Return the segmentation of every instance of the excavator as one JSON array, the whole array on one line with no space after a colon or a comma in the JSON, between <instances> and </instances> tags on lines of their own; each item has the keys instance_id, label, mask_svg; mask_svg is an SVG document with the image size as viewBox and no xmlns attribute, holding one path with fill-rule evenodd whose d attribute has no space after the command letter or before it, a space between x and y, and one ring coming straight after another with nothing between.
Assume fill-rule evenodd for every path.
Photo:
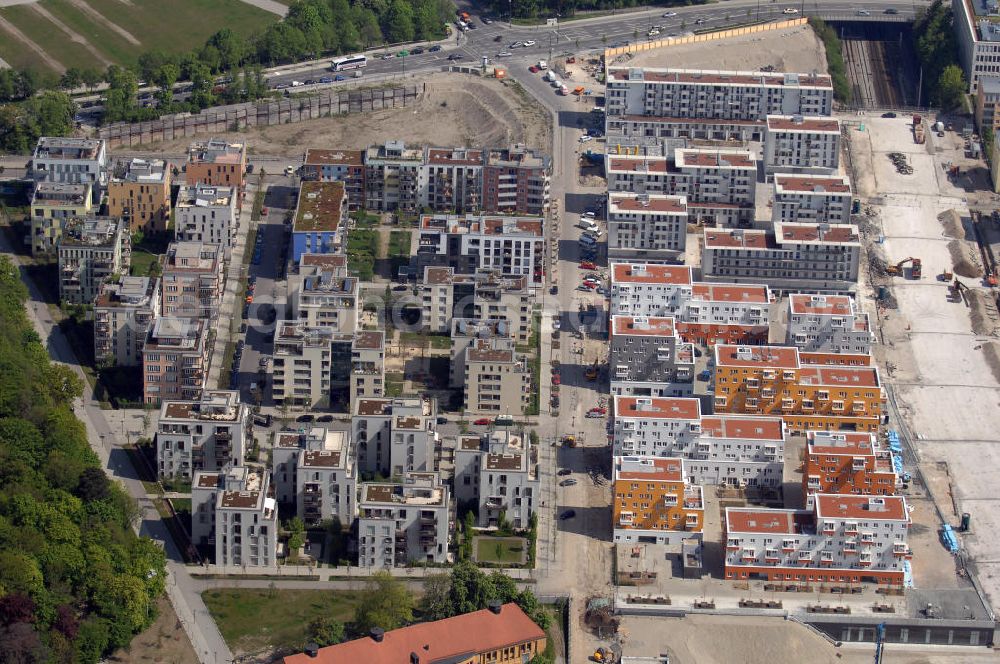
<instances>
[{"instance_id":1,"label":"excavator","mask_svg":"<svg viewBox=\"0 0 1000 664\"><path fill-rule=\"evenodd\" d=\"M900 261L894 265L888 265L885 272L890 276L898 276L903 274L903 268L907 263L911 263L911 278L916 279L920 279L922 275L922 263L920 258L909 257Z\"/></svg>"},{"instance_id":2,"label":"excavator","mask_svg":"<svg viewBox=\"0 0 1000 664\"><path fill-rule=\"evenodd\" d=\"M587 368L585 372L585 379L591 382L596 381L598 374L598 362L595 358L593 365Z\"/></svg>"},{"instance_id":3,"label":"excavator","mask_svg":"<svg viewBox=\"0 0 1000 664\"><path fill-rule=\"evenodd\" d=\"M949 300L953 302L965 302L968 306L968 288L966 285L956 278L953 284L949 286Z\"/></svg>"}]
</instances>

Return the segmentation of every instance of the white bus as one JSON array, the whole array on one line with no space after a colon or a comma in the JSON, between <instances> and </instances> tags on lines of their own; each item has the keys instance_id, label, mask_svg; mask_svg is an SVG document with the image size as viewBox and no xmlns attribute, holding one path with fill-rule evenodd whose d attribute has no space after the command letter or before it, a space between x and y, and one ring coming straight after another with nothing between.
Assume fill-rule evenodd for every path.
<instances>
[{"instance_id":1,"label":"white bus","mask_svg":"<svg viewBox=\"0 0 1000 664\"><path fill-rule=\"evenodd\" d=\"M356 55L354 56L346 56L332 60L331 65L331 71L341 71L351 69L355 69L367 66L367 57L364 55Z\"/></svg>"}]
</instances>

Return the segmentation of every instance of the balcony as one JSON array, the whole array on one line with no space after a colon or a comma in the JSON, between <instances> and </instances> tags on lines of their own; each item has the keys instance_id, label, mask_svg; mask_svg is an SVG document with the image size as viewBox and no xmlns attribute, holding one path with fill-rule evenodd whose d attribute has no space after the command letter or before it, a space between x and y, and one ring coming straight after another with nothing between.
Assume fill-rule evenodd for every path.
<instances>
[{"instance_id":1,"label":"balcony","mask_svg":"<svg viewBox=\"0 0 1000 664\"><path fill-rule=\"evenodd\" d=\"M893 556L898 558L911 559L912 557L912 550L907 547L906 544L896 543L893 548Z\"/></svg>"},{"instance_id":2,"label":"balcony","mask_svg":"<svg viewBox=\"0 0 1000 664\"><path fill-rule=\"evenodd\" d=\"M727 540L726 549L729 550L739 550L741 547L741 540L738 538L731 538Z\"/></svg>"},{"instance_id":3,"label":"balcony","mask_svg":"<svg viewBox=\"0 0 1000 664\"><path fill-rule=\"evenodd\" d=\"M756 553L752 550L748 550L744 549L741 554L740 558L742 562L756 562Z\"/></svg>"}]
</instances>

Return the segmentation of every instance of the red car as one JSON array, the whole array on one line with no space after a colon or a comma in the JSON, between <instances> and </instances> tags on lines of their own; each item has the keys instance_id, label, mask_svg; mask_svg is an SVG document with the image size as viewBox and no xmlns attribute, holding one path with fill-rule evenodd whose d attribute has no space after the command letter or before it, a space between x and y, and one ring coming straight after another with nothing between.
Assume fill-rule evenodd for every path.
<instances>
[{"instance_id":1,"label":"red car","mask_svg":"<svg viewBox=\"0 0 1000 664\"><path fill-rule=\"evenodd\" d=\"M539 69L537 66L533 65L528 68L531 73L536 73L540 70Z\"/></svg>"},{"instance_id":2,"label":"red car","mask_svg":"<svg viewBox=\"0 0 1000 664\"><path fill-rule=\"evenodd\" d=\"M582 285L585 289L593 290L597 288L597 284L596 282L592 282L584 281Z\"/></svg>"},{"instance_id":3,"label":"red car","mask_svg":"<svg viewBox=\"0 0 1000 664\"><path fill-rule=\"evenodd\" d=\"M552 377L552 384L557 386L561 384L561 380L559 375L555 373Z\"/></svg>"},{"instance_id":4,"label":"red car","mask_svg":"<svg viewBox=\"0 0 1000 664\"><path fill-rule=\"evenodd\" d=\"M596 270L597 268L596 264L591 261L582 261L579 267L582 269L592 270Z\"/></svg>"},{"instance_id":5,"label":"red car","mask_svg":"<svg viewBox=\"0 0 1000 664\"><path fill-rule=\"evenodd\" d=\"M473 424L479 426L485 426L490 424L490 420L487 418L480 418L476 420L475 420Z\"/></svg>"},{"instance_id":6,"label":"red car","mask_svg":"<svg viewBox=\"0 0 1000 664\"><path fill-rule=\"evenodd\" d=\"M595 413L601 415L606 415L607 413L607 409L602 407L593 407L595 408L591 408L589 412Z\"/></svg>"}]
</instances>

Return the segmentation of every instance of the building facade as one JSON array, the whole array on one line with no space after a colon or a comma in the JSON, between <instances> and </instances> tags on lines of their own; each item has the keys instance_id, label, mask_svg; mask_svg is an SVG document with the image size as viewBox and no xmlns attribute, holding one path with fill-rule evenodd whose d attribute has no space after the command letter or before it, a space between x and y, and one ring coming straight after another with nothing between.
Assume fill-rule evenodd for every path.
<instances>
[{"instance_id":1,"label":"building facade","mask_svg":"<svg viewBox=\"0 0 1000 664\"><path fill-rule=\"evenodd\" d=\"M537 451L523 433L513 433L508 429L486 433L480 436L468 435L460 437L455 449L455 500L460 504L477 504L477 527L494 528L500 525L501 517L515 529L526 529L530 526L531 516L538 511L540 496Z\"/></svg>"},{"instance_id":2,"label":"building facade","mask_svg":"<svg viewBox=\"0 0 1000 664\"><path fill-rule=\"evenodd\" d=\"M32 195L30 225L32 257L55 256L61 238L63 226L69 219L90 216L94 210L92 193L93 185L89 183L75 184L41 182L36 184Z\"/></svg>"},{"instance_id":3,"label":"building facade","mask_svg":"<svg viewBox=\"0 0 1000 664\"><path fill-rule=\"evenodd\" d=\"M358 527L359 567L386 568L406 565L412 562L427 562L440 563L448 561L451 513L450 495L447 486L441 483L436 473L404 473L401 483L363 483L360 488Z\"/></svg>"},{"instance_id":4,"label":"building facade","mask_svg":"<svg viewBox=\"0 0 1000 664\"><path fill-rule=\"evenodd\" d=\"M543 216L549 204L550 192L551 160L549 156L521 145L513 145L506 148L487 150L483 169L482 200L482 209L491 212L501 212L518 215Z\"/></svg>"},{"instance_id":5,"label":"building facade","mask_svg":"<svg viewBox=\"0 0 1000 664\"><path fill-rule=\"evenodd\" d=\"M506 276L527 278L531 287L542 285L545 237L543 220L539 218L495 217L484 215L451 216L447 215L426 215L421 218L413 265L421 275L427 266L451 266L458 274L470 274L483 269Z\"/></svg>"},{"instance_id":6,"label":"building facade","mask_svg":"<svg viewBox=\"0 0 1000 664\"><path fill-rule=\"evenodd\" d=\"M241 402L238 391L205 391L200 399L191 401L164 401L161 405L156 434L157 469L159 478L189 481L198 471L222 471L229 465L241 466L252 441L252 416L249 406Z\"/></svg>"},{"instance_id":7,"label":"building facade","mask_svg":"<svg viewBox=\"0 0 1000 664\"><path fill-rule=\"evenodd\" d=\"M105 217L70 218L65 223L57 245L60 301L75 304L91 304L99 294L104 282L114 275L128 271L131 258L130 236L119 220Z\"/></svg>"},{"instance_id":8,"label":"building facade","mask_svg":"<svg viewBox=\"0 0 1000 664\"><path fill-rule=\"evenodd\" d=\"M853 585L866 581L901 587L904 583L906 561L913 556L906 541L910 520L906 499L896 496L881 497L817 494L813 510L799 510L744 508L726 508L726 539L725 578L736 580L762 578L772 581Z\"/></svg>"},{"instance_id":9,"label":"building facade","mask_svg":"<svg viewBox=\"0 0 1000 664\"><path fill-rule=\"evenodd\" d=\"M689 538L701 539L704 523L704 503L702 486L687 483L683 459L616 456L613 460L613 518L614 540L616 544L642 544L672 545Z\"/></svg>"},{"instance_id":10,"label":"building facade","mask_svg":"<svg viewBox=\"0 0 1000 664\"><path fill-rule=\"evenodd\" d=\"M94 203L99 203L108 182L108 162L106 142L102 139L92 139L65 137L40 137L33 153L31 163L31 173L35 182L41 182L71 184L91 184Z\"/></svg>"},{"instance_id":11,"label":"building facade","mask_svg":"<svg viewBox=\"0 0 1000 664\"><path fill-rule=\"evenodd\" d=\"M897 465L901 467L901 462L881 440L877 433L808 431L802 484L807 509L813 507L813 494L895 495L899 481Z\"/></svg>"},{"instance_id":12,"label":"building facade","mask_svg":"<svg viewBox=\"0 0 1000 664\"><path fill-rule=\"evenodd\" d=\"M789 300L786 344L804 351L861 354L868 354L876 340L871 327L868 314L859 310L856 300L851 297L839 295L789 294Z\"/></svg>"},{"instance_id":13,"label":"building facade","mask_svg":"<svg viewBox=\"0 0 1000 664\"><path fill-rule=\"evenodd\" d=\"M143 359L142 351L150 328L159 316L160 308L160 281L155 277L122 276L117 283L105 283L94 303L94 347L95 361L98 366L141 366Z\"/></svg>"},{"instance_id":14,"label":"building facade","mask_svg":"<svg viewBox=\"0 0 1000 664\"><path fill-rule=\"evenodd\" d=\"M952 0L953 19L959 58L969 85L968 92L973 93L978 91L979 82L984 78L1000 75L1000 26L997 22L1000 17L1000 8L987 0Z\"/></svg>"},{"instance_id":15,"label":"building facade","mask_svg":"<svg viewBox=\"0 0 1000 664\"><path fill-rule=\"evenodd\" d=\"M886 396L876 367L870 366L808 364L801 362L798 348L780 346L758 347L717 345L715 349L714 408L716 413L731 413L782 416L790 431L824 430L877 431L885 406Z\"/></svg>"},{"instance_id":16,"label":"building facade","mask_svg":"<svg viewBox=\"0 0 1000 664\"><path fill-rule=\"evenodd\" d=\"M127 224L130 232L141 230L148 233L162 233L166 231L171 214L171 165L162 159L144 159L134 158L123 165L119 164L108 183L108 205L109 215L123 218Z\"/></svg>"},{"instance_id":17,"label":"building facade","mask_svg":"<svg viewBox=\"0 0 1000 664\"><path fill-rule=\"evenodd\" d=\"M274 569L277 565L278 515L268 473L243 466L234 466L222 472L199 472L192 483L192 542L215 554L211 562L221 566L264 568Z\"/></svg>"},{"instance_id":18,"label":"building facade","mask_svg":"<svg viewBox=\"0 0 1000 664\"><path fill-rule=\"evenodd\" d=\"M841 129L839 120L832 117L810 117L799 115L769 115L766 119L766 128L764 148L764 161L768 172L778 171L792 173L814 172L819 173L834 173L838 170L840 162L840 151Z\"/></svg>"},{"instance_id":19,"label":"building facade","mask_svg":"<svg viewBox=\"0 0 1000 664\"><path fill-rule=\"evenodd\" d=\"M472 413L520 417L525 414L530 400L531 373L527 358L516 353L513 342L503 339L478 340L466 349L464 371L464 411Z\"/></svg>"},{"instance_id":20,"label":"building facade","mask_svg":"<svg viewBox=\"0 0 1000 664\"><path fill-rule=\"evenodd\" d=\"M346 257L320 254L302 254L297 275L289 275L288 286L290 291L291 319L313 327L329 327L339 334L353 334L357 328L362 302L358 279L346 276ZM323 258L342 259L328 266ZM336 264L343 262L343 268Z\"/></svg>"},{"instance_id":21,"label":"building facade","mask_svg":"<svg viewBox=\"0 0 1000 664\"><path fill-rule=\"evenodd\" d=\"M185 167L185 181L189 186L200 183L217 187L227 187L233 189L241 202L245 191L245 177L247 165L247 155L246 146L241 143L229 143L221 139L214 138L203 142L192 143L188 150L188 158Z\"/></svg>"},{"instance_id":22,"label":"building facade","mask_svg":"<svg viewBox=\"0 0 1000 664\"><path fill-rule=\"evenodd\" d=\"M675 259L683 255L686 247L688 212L686 197L642 194L610 193L608 197L608 254L613 258Z\"/></svg>"},{"instance_id":23,"label":"building facade","mask_svg":"<svg viewBox=\"0 0 1000 664\"><path fill-rule=\"evenodd\" d=\"M298 262L304 253L325 254L339 253L343 245L344 222L347 210L347 201L344 183L339 181L303 181L301 185L293 219L291 245L293 261Z\"/></svg>"},{"instance_id":24,"label":"building facade","mask_svg":"<svg viewBox=\"0 0 1000 664\"><path fill-rule=\"evenodd\" d=\"M150 328L143 349L143 397L146 404L159 404L164 400L200 400L206 381L209 359L206 321L199 319L169 317L165 316L157 319Z\"/></svg>"},{"instance_id":25,"label":"building facade","mask_svg":"<svg viewBox=\"0 0 1000 664\"><path fill-rule=\"evenodd\" d=\"M679 341L673 317L646 317L612 316L609 364L612 384L611 389L612 394L622 394L631 393L627 384L667 384L659 389L675 396L691 394L693 389L695 359L693 345Z\"/></svg>"},{"instance_id":26,"label":"building facade","mask_svg":"<svg viewBox=\"0 0 1000 664\"><path fill-rule=\"evenodd\" d=\"M238 210L234 188L214 186L199 183L194 185L181 185L175 207L175 236L178 241L222 245L228 258L234 245L238 226Z\"/></svg>"},{"instance_id":27,"label":"building facade","mask_svg":"<svg viewBox=\"0 0 1000 664\"><path fill-rule=\"evenodd\" d=\"M348 206L352 211L365 206L365 181L364 150L331 150L308 148L305 154L301 172L303 180L312 180L325 182L338 181L344 183Z\"/></svg>"},{"instance_id":28,"label":"building facade","mask_svg":"<svg viewBox=\"0 0 1000 664\"><path fill-rule=\"evenodd\" d=\"M849 178L845 176L827 176L775 174L774 179L774 195L772 211L772 221L815 224L844 225L850 224L850 219L853 197Z\"/></svg>"},{"instance_id":29,"label":"building facade","mask_svg":"<svg viewBox=\"0 0 1000 664\"><path fill-rule=\"evenodd\" d=\"M361 398L353 402L352 439L356 443L359 472L371 475L399 476L407 472L430 472L436 469L435 448L439 439L437 431L437 403L435 399L423 397L396 397L392 398Z\"/></svg>"},{"instance_id":30,"label":"building facade","mask_svg":"<svg viewBox=\"0 0 1000 664\"><path fill-rule=\"evenodd\" d=\"M334 331L327 327L311 327L295 321L278 321L275 338L272 373L272 399L279 405L310 409L324 407L330 403L333 360Z\"/></svg>"},{"instance_id":31,"label":"building facade","mask_svg":"<svg viewBox=\"0 0 1000 664\"><path fill-rule=\"evenodd\" d=\"M384 332L380 330L367 330L354 333L351 353L350 396L350 403L354 403L360 398L377 398L385 395L385 386L384 382L385 374L385 345Z\"/></svg>"},{"instance_id":32,"label":"building facade","mask_svg":"<svg viewBox=\"0 0 1000 664\"><path fill-rule=\"evenodd\" d=\"M349 432L330 430L321 426L316 426L300 432L282 431L275 433L275 444L272 454L272 475L277 502L286 505L294 505L296 513L307 526L315 526L336 519L345 528L351 528L357 513L357 469Z\"/></svg>"},{"instance_id":33,"label":"building facade","mask_svg":"<svg viewBox=\"0 0 1000 664\"><path fill-rule=\"evenodd\" d=\"M707 281L731 283L750 283L767 284L773 289L791 290L849 292L856 288L859 269L861 244L857 228L849 225L777 223L773 231L753 230L725 230L705 229L703 238L702 273Z\"/></svg>"},{"instance_id":34,"label":"building facade","mask_svg":"<svg viewBox=\"0 0 1000 664\"><path fill-rule=\"evenodd\" d=\"M224 272L224 253L221 245L192 241L170 243L163 259L162 276L162 312L164 316L199 318L207 320L217 319L225 287Z\"/></svg>"}]
</instances>

